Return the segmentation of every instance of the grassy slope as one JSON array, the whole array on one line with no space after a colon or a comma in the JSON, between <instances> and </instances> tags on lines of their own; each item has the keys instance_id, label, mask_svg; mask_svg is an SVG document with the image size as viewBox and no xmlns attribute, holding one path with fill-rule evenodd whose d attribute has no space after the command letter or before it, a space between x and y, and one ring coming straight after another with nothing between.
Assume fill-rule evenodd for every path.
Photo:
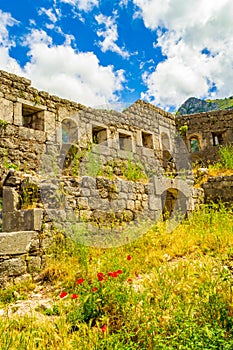
<instances>
[{"instance_id":1,"label":"grassy slope","mask_svg":"<svg viewBox=\"0 0 233 350\"><path fill-rule=\"evenodd\" d=\"M233 97L229 97L231 98L218 99L214 100L206 100L206 102L210 102L217 103L219 107L219 109L226 109L233 108Z\"/></svg>"},{"instance_id":2,"label":"grassy slope","mask_svg":"<svg viewBox=\"0 0 233 350\"><path fill-rule=\"evenodd\" d=\"M233 219L232 210L223 208L219 210L203 208L178 227L173 233L167 233L163 222L159 222L156 226L134 243L117 248L108 250L69 246L61 244L61 248L53 252L57 257L51 256L47 269L43 272L45 287L52 284L54 292L54 307L46 312L49 316L42 321L28 317L22 318L0 319L0 350L11 349L67 349L214 349L233 349L233 291L232 287L233 227ZM123 272L115 278L109 277L100 282L96 278L98 272L108 273L119 269ZM12 293L12 289L1 293L0 298L6 301L6 295ZM64 299L59 299L59 293L65 290L69 296ZM85 278L84 282L79 285L74 282L79 278ZM71 298L72 293L77 293L79 297L73 300ZM100 330L104 325L108 326L104 332ZM93 287L99 288L95 293L91 291ZM128 255L133 258L127 261ZM19 292L20 288L15 286Z\"/></svg>"},{"instance_id":3,"label":"grassy slope","mask_svg":"<svg viewBox=\"0 0 233 350\"><path fill-rule=\"evenodd\" d=\"M188 114L206 112L204 111L219 110L233 109L233 96L232 96L228 98L211 100L212 99L202 100L203 101L210 105L204 106L205 107L199 105L200 100L198 98L198 103L196 103L196 100L192 98L192 102L191 104L188 98L180 107L179 107L177 112L175 113L178 115Z\"/></svg>"}]
</instances>

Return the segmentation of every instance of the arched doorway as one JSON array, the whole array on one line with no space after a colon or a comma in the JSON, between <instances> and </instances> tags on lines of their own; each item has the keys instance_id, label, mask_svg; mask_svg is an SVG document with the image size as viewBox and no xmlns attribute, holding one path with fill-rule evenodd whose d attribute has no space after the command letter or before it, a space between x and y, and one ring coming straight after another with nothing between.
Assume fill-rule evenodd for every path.
<instances>
[{"instance_id":1,"label":"arched doorway","mask_svg":"<svg viewBox=\"0 0 233 350\"><path fill-rule=\"evenodd\" d=\"M182 216L186 215L187 211L187 199L185 195L180 191L176 188L168 188L167 190L163 192L161 197L162 203L162 211L163 219L165 220L171 218L172 218L176 215Z\"/></svg>"}]
</instances>

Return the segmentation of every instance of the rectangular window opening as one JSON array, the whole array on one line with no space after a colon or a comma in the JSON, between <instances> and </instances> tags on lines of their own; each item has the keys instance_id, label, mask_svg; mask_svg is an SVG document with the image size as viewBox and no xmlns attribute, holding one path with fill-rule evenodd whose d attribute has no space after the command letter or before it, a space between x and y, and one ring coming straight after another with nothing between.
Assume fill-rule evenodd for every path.
<instances>
[{"instance_id":1,"label":"rectangular window opening","mask_svg":"<svg viewBox=\"0 0 233 350\"><path fill-rule=\"evenodd\" d=\"M221 132L213 132L212 134L213 142L213 146L223 145L224 144L223 133Z\"/></svg>"},{"instance_id":2,"label":"rectangular window opening","mask_svg":"<svg viewBox=\"0 0 233 350\"><path fill-rule=\"evenodd\" d=\"M100 127L96 126L95 125L92 129L92 139L93 143L98 144L100 144L107 141L107 128Z\"/></svg>"},{"instance_id":3,"label":"rectangular window opening","mask_svg":"<svg viewBox=\"0 0 233 350\"><path fill-rule=\"evenodd\" d=\"M22 110L22 117L23 121L22 125L25 127L30 128L36 130L44 131L44 110L40 109L35 106L24 105L23 103Z\"/></svg>"},{"instance_id":4,"label":"rectangular window opening","mask_svg":"<svg viewBox=\"0 0 233 350\"><path fill-rule=\"evenodd\" d=\"M148 148L153 149L153 135L149 133L143 132L142 133L142 143L143 147L144 147Z\"/></svg>"},{"instance_id":5,"label":"rectangular window opening","mask_svg":"<svg viewBox=\"0 0 233 350\"><path fill-rule=\"evenodd\" d=\"M120 133L119 134L119 141L120 149L123 150L128 151L132 151L132 140L131 135Z\"/></svg>"}]
</instances>

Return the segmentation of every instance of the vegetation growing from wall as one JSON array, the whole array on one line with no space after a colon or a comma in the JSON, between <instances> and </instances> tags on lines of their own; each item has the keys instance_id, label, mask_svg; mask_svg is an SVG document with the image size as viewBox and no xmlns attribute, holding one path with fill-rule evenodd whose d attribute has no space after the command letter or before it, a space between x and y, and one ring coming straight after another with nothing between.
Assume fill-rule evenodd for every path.
<instances>
[{"instance_id":1,"label":"vegetation growing from wall","mask_svg":"<svg viewBox=\"0 0 233 350\"><path fill-rule=\"evenodd\" d=\"M0 328L1 334L0 349L90 349L233 349L232 265L233 243L233 221L232 209L226 210L223 206L211 208L205 207L181 224L172 234L165 231L165 223L159 222L146 234L134 243L121 247L106 250L73 245L64 239L60 241L50 258L47 267L40 276L45 290L50 288L54 301L50 308L44 310L40 318L36 319L30 316L19 318L13 316L0 319ZM4 304L25 295L25 291L16 286L17 294L11 288L11 298L6 299L7 292L0 293L0 299Z\"/></svg>"},{"instance_id":2,"label":"vegetation growing from wall","mask_svg":"<svg viewBox=\"0 0 233 350\"><path fill-rule=\"evenodd\" d=\"M0 119L0 128L3 127L3 128L7 126L9 123L7 121L3 120Z\"/></svg>"},{"instance_id":3,"label":"vegetation growing from wall","mask_svg":"<svg viewBox=\"0 0 233 350\"><path fill-rule=\"evenodd\" d=\"M112 160L103 159L98 151L98 147L91 143L90 142L87 146L82 148L78 147L71 147L68 153L64 163L65 167L63 173L67 175L76 176L82 176L84 175L96 177L97 176L103 176L112 179L117 177L115 176L120 176L124 179L131 181L143 181L148 178L147 171L139 160L131 159L132 158L124 159L116 158Z\"/></svg>"},{"instance_id":4,"label":"vegetation growing from wall","mask_svg":"<svg viewBox=\"0 0 233 350\"><path fill-rule=\"evenodd\" d=\"M220 160L219 161L212 164L209 164L207 168L200 168L200 164L194 165L193 171L195 179L196 185L196 187L198 187L202 184L207 181L209 177L226 176L228 176L233 175L233 146L229 144L230 145L220 146L218 151Z\"/></svg>"}]
</instances>

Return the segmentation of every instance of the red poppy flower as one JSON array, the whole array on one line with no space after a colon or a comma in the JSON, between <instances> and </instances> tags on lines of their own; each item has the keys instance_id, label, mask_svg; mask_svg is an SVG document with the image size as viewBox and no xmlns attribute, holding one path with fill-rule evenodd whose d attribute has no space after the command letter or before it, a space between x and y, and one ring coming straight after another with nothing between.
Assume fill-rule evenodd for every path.
<instances>
[{"instance_id":1,"label":"red poppy flower","mask_svg":"<svg viewBox=\"0 0 233 350\"><path fill-rule=\"evenodd\" d=\"M98 289L97 287L93 287L92 290L93 293L99 290Z\"/></svg>"},{"instance_id":2,"label":"red poppy flower","mask_svg":"<svg viewBox=\"0 0 233 350\"><path fill-rule=\"evenodd\" d=\"M83 280L85 279L81 278L77 280L76 284L80 284L79 285L83 283L85 281Z\"/></svg>"},{"instance_id":3,"label":"red poppy flower","mask_svg":"<svg viewBox=\"0 0 233 350\"><path fill-rule=\"evenodd\" d=\"M132 279L130 278L128 278L127 281L128 283L132 283Z\"/></svg>"},{"instance_id":4,"label":"red poppy flower","mask_svg":"<svg viewBox=\"0 0 233 350\"><path fill-rule=\"evenodd\" d=\"M64 291L60 293L60 298L63 298L67 296L68 294L68 293Z\"/></svg>"},{"instance_id":5,"label":"red poppy flower","mask_svg":"<svg viewBox=\"0 0 233 350\"><path fill-rule=\"evenodd\" d=\"M71 297L73 299L75 299L79 297L77 294L72 294Z\"/></svg>"},{"instance_id":6,"label":"red poppy flower","mask_svg":"<svg viewBox=\"0 0 233 350\"><path fill-rule=\"evenodd\" d=\"M112 277L116 278L118 276L117 272L113 272L112 275Z\"/></svg>"},{"instance_id":7,"label":"red poppy flower","mask_svg":"<svg viewBox=\"0 0 233 350\"><path fill-rule=\"evenodd\" d=\"M105 325L101 327L101 331L104 333L105 332L107 328L106 323Z\"/></svg>"},{"instance_id":8,"label":"red poppy flower","mask_svg":"<svg viewBox=\"0 0 233 350\"><path fill-rule=\"evenodd\" d=\"M122 274L124 272L122 270L118 270L114 272L111 272L113 271L108 272L108 276L115 278L119 276L118 275Z\"/></svg>"},{"instance_id":9,"label":"red poppy flower","mask_svg":"<svg viewBox=\"0 0 233 350\"><path fill-rule=\"evenodd\" d=\"M129 255L127 257L128 262L129 261L133 258Z\"/></svg>"},{"instance_id":10,"label":"red poppy flower","mask_svg":"<svg viewBox=\"0 0 233 350\"><path fill-rule=\"evenodd\" d=\"M98 281L102 281L104 278L104 274L101 272L97 273L97 275Z\"/></svg>"}]
</instances>

